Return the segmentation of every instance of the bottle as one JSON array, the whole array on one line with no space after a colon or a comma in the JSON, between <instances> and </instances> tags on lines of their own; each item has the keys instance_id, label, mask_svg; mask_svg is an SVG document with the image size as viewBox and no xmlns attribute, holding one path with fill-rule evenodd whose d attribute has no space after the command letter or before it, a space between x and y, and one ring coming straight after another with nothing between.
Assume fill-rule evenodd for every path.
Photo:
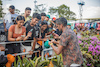
<instances>
[{"instance_id":1,"label":"bottle","mask_svg":"<svg viewBox=\"0 0 100 67\"><path fill-rule=\"evenodd\" d=\"M32 32L34 30L32 29L28 32Z\"/></svg>"}]
</instances>

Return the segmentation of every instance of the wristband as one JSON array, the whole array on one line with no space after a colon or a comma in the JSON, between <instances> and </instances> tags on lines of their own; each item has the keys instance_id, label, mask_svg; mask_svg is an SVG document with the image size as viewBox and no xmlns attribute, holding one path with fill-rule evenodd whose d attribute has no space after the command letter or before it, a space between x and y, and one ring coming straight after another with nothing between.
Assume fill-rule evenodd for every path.
<instances>
[{"instance_id":1,"label":"wristband","mask_svg":"<svg viewBox=\"0 0 100 67\"><path fill-rule=\"evenodd\" d=\"M53 45L53 43L49 44L52 45Z\"/></svg>"}]
</instances>

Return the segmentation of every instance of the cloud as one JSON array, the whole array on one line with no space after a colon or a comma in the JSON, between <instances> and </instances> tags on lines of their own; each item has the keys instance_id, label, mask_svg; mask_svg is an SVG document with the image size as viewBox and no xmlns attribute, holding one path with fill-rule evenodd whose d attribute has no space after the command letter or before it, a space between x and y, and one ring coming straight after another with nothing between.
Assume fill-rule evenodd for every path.
<instances>
[{"instance_id":1,"label":"cloud","mask_svg":"<svg viewBox=\"0 0 100 67\"><path fill-rule=\"evenodd\" d=\"M4 13L8 13L9 12L8 9L11 4L5 4L7 5L3 5L3 11Z\"/></svg>"},{"instance_id":2,"label":"cloud","mask_svg":"<svg viewBox=\"0 0 100 67\"><path fill-rule=\"evenodd\" d=\"M87 7L87 8L83 10L83 18L100 18L100 7Z\"/></svg>"},{"instance_id":3,"label":"cloud","mask_svg":"<svg viewBox=\"0 0 100 67\"><path fill-rule=\"evenodd\" d=\"M8 4L7 3L6 8L10 8L8 7L12 4Z\"/></svg>"}]
</instances>

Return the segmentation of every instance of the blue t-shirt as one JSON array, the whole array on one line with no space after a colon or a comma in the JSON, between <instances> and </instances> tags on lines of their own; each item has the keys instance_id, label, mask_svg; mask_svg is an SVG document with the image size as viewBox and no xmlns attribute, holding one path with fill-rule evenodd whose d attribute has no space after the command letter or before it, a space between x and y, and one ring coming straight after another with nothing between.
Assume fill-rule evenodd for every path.
<instances>
[{"instance_id":1,"label":"blue t-shirt","mask_svg":"<svg viewBox=\"0 0 100 67\"><path fill-rule=\"evenodd\" d=\"M13 22L7 22L9 21L4 22L6 23L6 29L8 30L12 24L13 25L15 23L15 19L16 19L18 15L16 14L11 14L11 21ZM4 20L6 19L5 17ZM10 19L10 18L9 17L9 19Z\"/></svg>"}]
</instances>

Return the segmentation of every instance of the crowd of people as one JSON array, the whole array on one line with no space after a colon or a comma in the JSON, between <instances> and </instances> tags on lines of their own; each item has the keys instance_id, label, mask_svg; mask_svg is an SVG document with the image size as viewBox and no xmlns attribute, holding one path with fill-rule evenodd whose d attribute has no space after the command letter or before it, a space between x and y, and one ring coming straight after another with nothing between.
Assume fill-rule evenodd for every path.
<instances>
[{"instance_id":1,"label":"crowd of people","mask_svg":"<svg viewBox=\"0 0 100 67\"><path fill-rule=\"evenodd\" d=\"M87 23L68 23L67 26L75 32L77 33L75 34L83 32L88 31L92 33L92 31L94 31L96 32L94 33L99 35L100 33L100 22L91 22Z\"/></svg>"},{"instance_id":2,"label":"crowd of people","mask_svg":"<svg viewBox=\"0 0 100 67\"><path fill-rule=\"evenodd\" d=\"M52 18L52 21L49 21L50 17L50 15L46 15L45 13L38 14L40 13L33 13L31 21L29 18L31 12L31 8L26 6L24 15L19 15L15 14L14 9L15 11L15 7L12 5L10 6L9 7L9 13L6 14L4 18L4 29L6 34L5 34L7 38L7 42L22 41L29 40L33 40L33 42L23 42L22 45L19 43L6 44L6 48L9 49L5 52L6 56L8 54L21 53L23 51L23 47L28 53L28 50L30 55L27 55L28 58L29 56L32 60L35 56L39 57L39 51L36 56L35 52L34 54L33 51L35 51L39 50L41 54L42 49L43 50L41 42L44 41L44 42L48 40L49 39L50 41L50 37L46 37L49 35L53 35L53 39L49 42L49 45L52 47L56 54L58 54L62 53L63 57L63 61L64 67L68 67L72 64L74 63L80 65L81 65L83 61L82 58L83 58L80 49L78 42L78 39L75 33L71 29L71 25L67 23L67 21L64 17L56 18L58 19L54 18L56 17ZM85 31L83 30L88 30L88 28L80 25L79 26L75 26L74 29L78 30L77 31L81 30ZM5 48L3 47L1 47L1 50L5 50ZM60 45L56 45L58 48L55 47L55 44L59 44Z\"/></svg>"},{"instance_id":3,"label":"crowd of people","mask_svg":"<svg viewBox=\"0 0 100 67\"><path fill-rule=\"evenodd\" d=\"M23 48L25 48L26 52L29 51L30 51L31 54L33 52L31 51L37 50L39 48L40 49L42 50L42 46L38 43L41 41L47 41L48 37L47 39L46 36L52 34L53 31L59 35L61 35L62 31L59 31L57 28L57 31L53 30L53 27L55 30L56 24L55 22L56 18L53 18L51 22L52 23L48 22L50 17L50 15L46 15L45 13L37 14L39 13L33 13L32 18L33 19L29 19L30 13L31 13L31 9L30 7L26 7L25 10L25 11L24 15L18 15L13 11L15 11L15 7L12 5L10 6L9 7L9 13L6 14L4 18L4 29L7 41L6 39L6 42L18 41L33 40L35 40L31 43L32 42L27 42L21 43L24 45L20 45L20 43L18 43L6 44L6 48L9 50L4 53L6 54L10 54L19 53L23 51ZM39 45L38 46L38 48L37 48L36 46L37 49L35 49L35 44ZM35 56L35 54L31 55L34 56ZM33 58L35 57L31 57Z\"/></svg>"}]
</instances>

